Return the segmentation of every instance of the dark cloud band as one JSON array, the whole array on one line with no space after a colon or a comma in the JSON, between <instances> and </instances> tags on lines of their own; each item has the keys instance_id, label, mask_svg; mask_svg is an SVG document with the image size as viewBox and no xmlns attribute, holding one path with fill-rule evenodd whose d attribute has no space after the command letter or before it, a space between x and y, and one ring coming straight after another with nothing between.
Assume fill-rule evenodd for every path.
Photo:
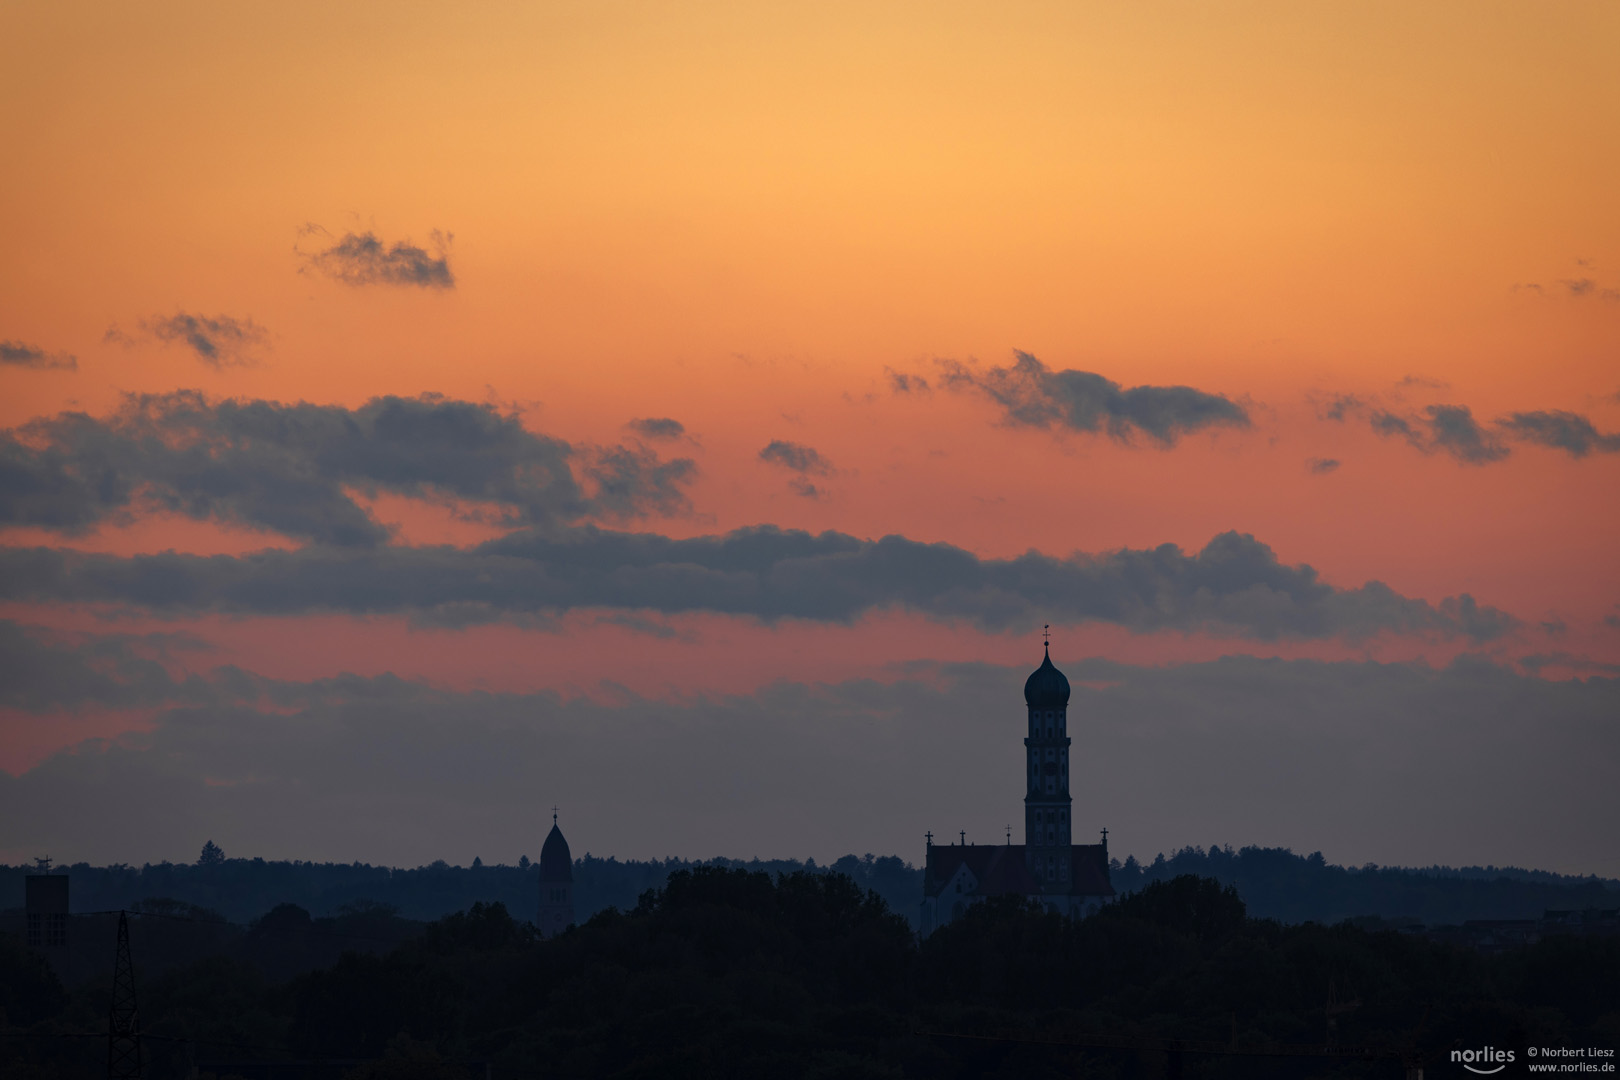
<instances>
[{"instance_id":1,"label":"dark cloud band","mask_svg":"<svg viewBox=\"0 0 1620 1080\"><path fill-rule=\"evenodd\" d=\"M640 856L656 852L800 853L866 847L920 858L924 831L999 826L1021 792L1018 751L1023 681L1035 660L1016 666L915 664L902 679L774 684L752 692L666 702L619 691L610 704L549 693L457 692L389 675L280 682L230 668L165 689L160 671L138 676L133 644L38 646L30 657L56 674L6 703L47 708L52 684L65 692L55 705L173 701L141 735L78 745L14 777L0 771L0 846L77 853L74 858L129 861L195 852L200 821L229 849L405 863L534 852L536 790L565 806L594 851ZM1446 666L1244 658L1154 668L1059 656L1076 689L1068 717L1075 740L1076 814L1088 831L1109 824L1122 855L1226 836L1419 865L1439 859L1612 870L1612 822L1620 811L1619 679L1540 680L1468 658ZM130 687L95 681L96 666L111 663Z\"/></svg>"},{"instance_id":2,"label":"dark cloud band","mask_svg":"<svg viewBox=\"0 0 1620 1080\"><path fill-rule=\"evenodd\" d=\"M349 494L386 492L421 498L454 498L487 505L512 525L570 522L589 517L625 519L649 512L674 513L686 506L682 486L696 470L690 459L661 460L648 449L621 447L586 451L526 429L518 418L485 405L433 396L376 398L360 407L208 399L193 391L130 398L121 411L104 419L71 412L0 433L0 523L78 531L148 506L196 518L240 524L326 545L371 546L387 540L388 532ZM587 492L580 480L594 481L595 492Z\"/></svg>"},{"instance_id":3,"label":"dark cloud band","mask_svg":"<svg viewBox=\"0 0 1620 1080\"><path fill-rule=\"evenodd\" d=\"M770 620L792 618L846 623L878 609L900 609L996 631L1029 629L1043 622L1108 622L1139 631L1204 631L1263 639L1365 638L1383 632L1490 640L1518 625L1510 615L1461 595L1436 605L1402 596L1377 581L1347 590L1324 584L1310 566L1281 564L1269 547L1244 534L1223 533L1194 555L1172 546L1061 558L1031 552L1013 559L983 559L951 545L890 536L873 542L830 531L817 535L767 526L690 539L584 528L528 530L472 549L381 547L370 551L316 548L236 556L146 555L131 558L48 549L0 549L0 600L111 605L174 615L202 612L267 615L316 613L401 614L436 622L516 621L577 608L641 609L666 613L713 612Z\"/></svg>"}]
</instances>

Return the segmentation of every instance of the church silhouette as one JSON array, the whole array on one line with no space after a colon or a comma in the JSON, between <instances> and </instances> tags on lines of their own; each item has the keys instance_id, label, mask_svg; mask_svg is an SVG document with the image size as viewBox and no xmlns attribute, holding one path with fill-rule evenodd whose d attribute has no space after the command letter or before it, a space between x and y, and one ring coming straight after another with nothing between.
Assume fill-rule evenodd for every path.
<instances>
[{"instance_id":1,"label":"church silhouette","mask_svg":"<svg viewBox=\"0 0 1620 1080\"><path fill-rule=\"evenodd\" d=\"M576 921L573 897L572 861L570 849L557 823L557 811L553 809L553 826L543 843L539 864L539 900L537 928L543 938L555 938Z\"/></svg>"},{"instance_id":2,"label":"church silhouette","mask_svg":"<svg viewBox=\"0 0 1620 1080\"><path fill-rule=\"evenodd\" d=\"M1109 878L1106 828L1098 845L1078 845L1071 841L1071 797L1069 791L1069 737L1065 726L1071 686L1064 674L1051 663L1049 643L1042 663L1026 680L1024 691L1028 717L1024 844L1011 844L1010 829L1007 843L998 845L967 845L963 833L961 843L936 845L928 833L920 927L923 934L962 916L969 906L992 896L1019 895L1070 916L1090 911L1115 894Z\"/></svg>"}]
</instances>

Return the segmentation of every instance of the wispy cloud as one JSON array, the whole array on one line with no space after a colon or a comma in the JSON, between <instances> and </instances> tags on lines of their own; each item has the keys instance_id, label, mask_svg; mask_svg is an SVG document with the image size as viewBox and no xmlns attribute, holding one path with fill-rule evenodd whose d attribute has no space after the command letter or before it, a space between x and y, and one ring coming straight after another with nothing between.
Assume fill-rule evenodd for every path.
<instances>
[{"instance_id":1,"label":"wispy cloud","mask_svg":"<svg viewBox=\"0 0 1620 1080\"><path fill-rule=\"evenodd\" d=\"M61 370L77 370L77 360L75 356L64 352L50 352L38 346L15 340L0 341L0 364L40 370L56 369Z\"/></svg>"},{"instance_id":2,"label":"wispy cloud","mask_svg":"<svg viewBox=\"0 0 1620 1080\"><path fill-rule=\"evenodd\" d=\"M682 423L671 418L663 418L640 418L632 420L626 425L628 429L645 438L664 441L674 441L686 437L686 429Z\"/></svg>"},{"instance_id":3,"label":"wispy cloud","mask_svg":"<svg viewBox=\"0 0 1620 1080\"><path fill-rule=\"evenodd\" d=\"M1323 399L1314 394L1310 395L1317 407L1318 415L1321 419L1342 422L1350 415L1361 412L1367 405L1366 399L1356 394L1341 393L1332 395Z\"/></svg>"},{"instance_id":4,"label":"wispy cloud","mask_svg":"<svg viewBox=\"0 0 1620 1080\"><path fill-rule=\"evenodd\" d=\"M1244 407L1223 396L1184 386L1140 386L1127 388L1099 374L1071 369L1053 371L1035 356L1019 350L1012 365L981 370L955 361L939 360L944 387L981 393L1001 407L1005 424L1049 429L1055 427L1083 432L1105 431L1113 438L1128 442L1133 432L1143 432L1162 446L1171 446L1184 434L1211 427L1249 428L1250 418Z\"/></svg>"},{"instance_id":5,"label":"wispy cloud","mask_svg":"<svg viewBox=\"0 0 1620 1080\"><path fill-rule=\"evenodd\" d=\"M765 462L799 473L789 481L789 488L802 497L816 499L826 494L826 490L818 486L808 478L812 475L825 476L832 475L835 471L830 462L814 448L784 440L773 440L759 452L759 458Z\"/></svg>"},{"instance_id":6,"label":"wispy cloud","mask_svg":"<svg viewBox=\"0 0 1620 1080\"><path fill-rule=\"evenodd\" d=\"M1581 458L1593 452L1608 453L1620 452L1620 434L1606 434L1599 432L1589 419L1579 414L1563 410L1548 410L1529 412L1517 412L1497 421L1497 425L1513 438L1567 451L1572 457Z\"/></svg>"},{"instance_id":7,"label":"wispy cloud","mask_svg":"<svg viewBox=\"0 0 1620 1080\"><path fill-rule=\"evenodd\" d=\"M926 394L930 392L931 388L926 378L920 375L905 373L886 367L885 372L888 379L891 391L898 394Z\"/></svg>"},{"instance_id":8,"label":"wispy cloud","mask_svg":"<svg viewBox=\"0 0 1620 1080\"><path fill-rule=\"evenodd\" d=\"M764 461L802 473L827 475L833 472L831 463L814 448L784 440L773 440L759 452L759 458Z\"/></svg>"},{"instance_id":9,"label":"wispy cloud","mask_svg":"<svg viewBox=\"0 0 1620 1080\"><path fill-rule=\"evenodd\" d=\"M181 311L171 316L154 317L140 322L141 335L130 335L115 325L107 330L103 339L105 343L134 347L143 336L168 344L178 343L190 349L200 361L216 369L234 366L249 366L256 361L256 349L269 341L269 332L250 318L239 319L228 315L203 316Z\"/></svg>"},{"instance_id":10,"label":"wispy cloud","mask_svg":"<svg viewBox=\"0 0 1620 1080\"><path fill-rule=\"evenodd\" d=\"M1340 468L1341 463L1338 459L1324 458L1311 458L1308 463L1308 469L1312 474L1323 475L1333 472Z\"/></svg>"},{"instance_id":11,"label":"wispy cloud","mask_svg":"<svg viewBox=\"0 0 1620 1080\"><path fill-rule=\"evenodd\" d=\"M1400 437L1424 453L1445 452L1461 463L1481 465L1501 460L1509 455L1510 449L1477 422L1466 405L1430 405L1419 414L1399 415L1383 410L1375 411L1370 418L1371 429L1385 437Z\"/></svg>"},{"instance_id":12,"label":"wispy cloud","mask_svg":"<svg viewBox=\"0 0 1620 1080\"><path fill-rule=\"evenodd\" d=\"M306 268L351 286L384 285L444 289L452 289L456 282L447 258L454 235L435 230L430 235L433 252L405 240L389 244L369 230L361 233L348 232L324 248L311 252L298 251ZM311 224L303 229L303 235L314 235L332 239L330 232Z\"/></svg>"}]
</instances>

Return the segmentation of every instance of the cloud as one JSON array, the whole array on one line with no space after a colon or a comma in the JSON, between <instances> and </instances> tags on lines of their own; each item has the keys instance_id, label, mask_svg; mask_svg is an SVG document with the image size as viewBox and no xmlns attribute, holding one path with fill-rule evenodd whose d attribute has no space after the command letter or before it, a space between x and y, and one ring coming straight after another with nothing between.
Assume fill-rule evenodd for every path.
<instances>
[{"instance_id":1,"label":"cloud","mask_svg":"<svg viewBox=\"0 0 1620 1080\"><path fill-rule=\"evenodd\" d=\"M1416 389L1447 389L1451 386L1447 381L1431 377L1412 374L1407 374L1396 384L1397 388L1405 389L1409 388Z\"/></svg>"},{"instance_id":2,"label":"cloud","mask_svg":"<svg viewBox=\"0 0 1620 1080\"><path fill-rule=\"evenodd\" d=\"M954 390L973 390L988 397L1002 408L1004 424L1048 429L1057 427L1084 432L1104 431L1117 440L1128 442L1134 430L1143 432L1162 446L1171 446L1184 434L1213 426L1248 428L1251 421L1245 408L1225 397L1184 386L1139 386L1127 389L1099 374L1067 369L1054 372L1035 356L1019 350L1013 365L980 371L955 361L940 361L943 385Z\"/></svg>"},{"instance_id":3,"label":"cloud","mask_svg":"<svg viewBox=\"0 0 1620 1080\"><path fill-rule=\"evenodd\" d=\"M1596 284L1592 279L1586 278L1578 279L1560 279L1558 283L1564 286L1569 296L1573 298L1578 298L1593 294Z\"/></svg>"},{"instance_id":4,"label":"cloud","mask_svg":"<svg viewBox=\"0 0 1620 1080\"><path fill-rule=\"evenodd\" d=\"M77 370L77 360L75 356L64 352L49 353L40 347L19 341L5 340L0 342L0 364L41 370L48 369Z\"/></svg>"},{"instance_id":5,"label":"cloud","mask_svg":"<svg viewBox=\"0 0 1620 1080\"><path fill-rule=\"evenodd\" d=\"M1308 468L1311 473L1321 475L1336 471L1342 463L1336 459L1326 458L1311 458L1308 463Z\"/></svg>"},{"instance_id":6,"label":"cloud","mask_svg":"<svg viewBox=\"0 0 1620 1080\"><path fill-rule=\"evenodd\" d=\"M176 646L191 651L205 651L208 647L200 641L174 635L93 635L74 641L8 620L0 620L0 707L39 712L95 706L107 708L127 708L222 700L218 687L194 676L176 680L152 654L167 656Z\"/></svg>"},{"instance_id":7,"label":"cloud","mask_svg":"<svg viewBox=\"0 0 1620 1080\"><path fill-rule=\"evenodd\" d=\"M667 418L641 418L630 421L626 426L637 434L649 439L671 441L685 437L685 427L678 420Z\"/></svg>"},{"instance_id":8,"label":"cloud","mask_svg":"<svg viewBox=\"0 0 1620 1080\"><path fill-rule=\"evenodd\" d=\"M229 316L202 316L181 312L174 315L143 320L141 327L146 334L164 343L180 343L191 349L202 362L216 369L232 366L245 366L253 363L253 350L268 341L268 332L251 319L239 319ZM136 340L115 327L109 329L104 339L110 343L133 344Z\"/></svg>"},{"instance_id":9,"label":"cloud","mask_svg":"<svg viewBox=\"0 0 1620 1080\"><path fill-rule=\"evenodd\" d=\"M1364 398L1352 394L1335 394L1324 402L1318 401L1318 414L1321 419L1342 422L1348 415L1360 412L1367 404Z\"/></svg>"},{"instance_id":10,"label":"cloud","mask_svg":"<svg viewBox=\"0 0 1620 1080\"><path fill-rule=\"evenodd\" d=\"M1517 412L1495 422L1507 433L1514 438L1564 450L1577 459L1595 451L1606 453L1620 452L1620 434L1601 434L1585 416L1563 410Z\"/></svg>"},{"instance_id":11,"label":"cloud","mask_svg":"<svg viewBox=\"0 0 1620 1080\"><path fill-rule=\"evenodd\" d=\"M589 506L592 515L622 521L651 514L677 515L689 511L689 501L682 486L695 478L698 469L692 459L682 458L665 461L650 449L618 446L597 450L592 461L581 470L597 485Z\"/></svg>"},{"instance_id":12,"label":"cloud","mask_svg":"<svg viewBox=\"0 0 1620 1080\"><path fill-rule=\"evenodd\" d=\"M455 286L455 278L448 262L448 251L454 235L435 231L430 234L434 249L432 253L407 241L387 244L370 231L361 233L347 232L328 247L312 253L299 252L307 268L351 286L377 285L408 286L448 290ZM307 226L303 233L331 236L318 226Z\"/></svg>"},{"instance_id":13,"label":"cloud","mask_svg":"<svg viewBox=\"0 0 1620 1080\"><path fill-rule=\"evenodd\" d=\"M924 830L997 838L1024 793L1019 751L1023 680L1039 655L1023 665L917 663L899 679L776 684L754 692L675 701L620 695L613 704L541 693L454 692L388 675L285 682L223 668L177 696L146 733L80 744L15 777L0 773L0 848L56 851L90 861L138 861L193 854L208 832L229 850L283 857L412 865L534 852L536 791L567 807L575 849L624 857L826 855L871 849L920 860ZM1611 872L1620 762L1620 680L1600 677L1554 683L1469 658L1447 666L1245 658L1155 667L1066 658L1059 642L1053 654L1076 688L1071 705L1077 830L1089 836L1105 824L1121 858L1218 838L1322 851L1344 863L1494 863ZM47 662L68 700L84 700L71 682L92 670L78 649Z\"/></svg>"},{"instance_id":14,"label":"cloud","mask_svg":"<svg viewBox=\"0 0 1620 1080\"><path fill-rule=\"evenodd\" d=\"M388 533L352 496L351 491L492 503L512 525L536 525L673 512L685 506L680 487L696 469L688 459L662 460L646 449L612 448L586 453L561 440L529 432L515 415L499 413L493 406L437 397L378 397L358 408L208 398L195 391L129 397L121 411L101 419L71 412L0 432L0 524L42 526L72 533L149 508L256 528L323 544L366 547L387 541ZM587 495L574 471L574 461L598 490Z\"/></svg>"},{"instance_id":15,"label":"cloud","mask_svg":"<svg viewBox=\"0 0 1620 1080\"><path fill-rule=\"evenodd\" d=\"M1473 418L1470 410L1467 406L1435 405L1425 409L1435 446L1451 454L1459 460L1472 464L1481 464L1506 458L1509 451L1481 428Z\"/></svg>"},{"instance_id":16,"label":"cloud","mask_svg":"<svg viewBox=\"0 0 1620 1080\"><path fill-rule=\"evenodd\" d=\"M835 472L830 462L814 448L783 440L774 440L759 452L759 458L768 463L799 473L788 481L789 488L798 496L810 499L821 499L827 491L809 480L810 475L828 476Z\"/></svg>"},{"instance_id":17,"label":"cloud","mask_svg":"<svg viewBox=\"0 0 1620 1080\"><path fill-rule=\"evenodd\" d=\"M1530 654L1518 658L1518 662L1521 667L1532 675L1539 677L1545 669L1561 669L1610 676L1620 676L1620 664L1599 661L1562 651L1548 653Z\"/></svg>"},{"instance_id":18,"label":"cloud","mask_svg":"<svg viewBox=\"0 0 1620 1080\"><path fill-rule=\"evenodd\" d=\"M834 471L830 463L814 448L783 440L773 440L759 452L759 459L803 474L829 475Z\"/></svg>"},{"instance_id":19,"label":"cloud","mask_svg":"<svg viewBox=\"0 0 1620 1080\"><path fill-rule=\"evenodd\" d=\"M1403 417L1384 410L1375 411L1370 418L1370 425L1375 432L1386 437L1395 436L1403 438L1411 445L1425 453L1444 451L1460 462L1475 465L1483 465L1506 458L1511 451L1475 421L1469 407L1457 405L1430 405L1420 414Z\"/></svg>"},{"instance_id":20,"label":"cloud","mask_svg":"<svg viewBox=\"0 0 1620 1080\"><path fill-rule=\"evenodd\" d=\"M789 618L845 624L877 610L898 609L995 632L1028 630L1044 623L1108 622L1139 632L1198 631L1260 639L1363 639L1382 633L1488 641L1516 627L1513 617L1463 595L1437 604L1405 597L1376 580L1352 589L1327 585L1309 565L1282 565L1269 547L1244 533L1222 533L1193 555L1173 545L1056 557L1030 552L1011 559L984 559L952 545L889 536L873 541L833 532L811 533L764 526L693 538L551 526L521 531L470 549L390 546L370 549L317 547L218 557L168 553L127 557L42 548L0 548L0 601L100 604L175 617L207 612L247 615L400 614L431 619L436 611L452 610L459 623L526 620L578 608L721 613L770 621Z\"/></svg>"},{"instance_id":21,"label":"cloud","mask_svg":"<svg viewBox=\"0 0 1620 1080\"><path fill-rule=\"evenodd\" d=\"M919 375L899 372L891 368L885 367L885 372L889 380L891 391L897 394L925 394L930 392L930 386L927 380Z\"/></svg>"}]
</instances>

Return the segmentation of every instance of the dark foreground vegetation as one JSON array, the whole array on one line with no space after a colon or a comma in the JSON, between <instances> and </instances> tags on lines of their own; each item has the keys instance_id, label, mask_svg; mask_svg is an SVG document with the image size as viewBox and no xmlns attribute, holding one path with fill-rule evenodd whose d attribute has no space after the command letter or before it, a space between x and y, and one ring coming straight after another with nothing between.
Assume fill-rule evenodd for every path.
<instances>
[{"instance_id":1,"label":"dark foreground vegetation","mask_svg":"<svg viewBox=\"0 0 1620 1080\"><path fill-rule=\"evenodd\" d=\"M150 1076L214 1075L385 1078L505 1077L1165 1077L1178 1067L1188 1077L1402 1077L1402 1055L1426 1054L1433 1071L1453 1046L1615 1046L1620 1040L1620 939L1566 937L1490 957L1388 930L1255 920L1232 888L1190 875L1153 883L1084 920L1070 921L1012 901L988 903L923 941L879 898L842 875L703 868L678 872L627 911L605 910L556 940L542 942L501 904L481 905L413 930L396 946L379 939L401 931L396 916L375 908L349 913L351 929L373 920L371 951L342 951L330 965L278 980L273 974L278 932L290 950L332 931L293 908L271 913L283 929L256 925L216 942L218 951L146 976L141 938L159 917L139 917L132 932ZM22 1079L95 1075L106 1043L60 1035L104 1031L110 990L100 982L67 989L12 938L0 943L0 1075ZM1329 1046L1370 1048L1384 1057L1310 1056ZM273 1072L273 1062L329 1063ZM1188 1048L1171 1057L1171 1039Z\"/></svg>"}]
</instances>

